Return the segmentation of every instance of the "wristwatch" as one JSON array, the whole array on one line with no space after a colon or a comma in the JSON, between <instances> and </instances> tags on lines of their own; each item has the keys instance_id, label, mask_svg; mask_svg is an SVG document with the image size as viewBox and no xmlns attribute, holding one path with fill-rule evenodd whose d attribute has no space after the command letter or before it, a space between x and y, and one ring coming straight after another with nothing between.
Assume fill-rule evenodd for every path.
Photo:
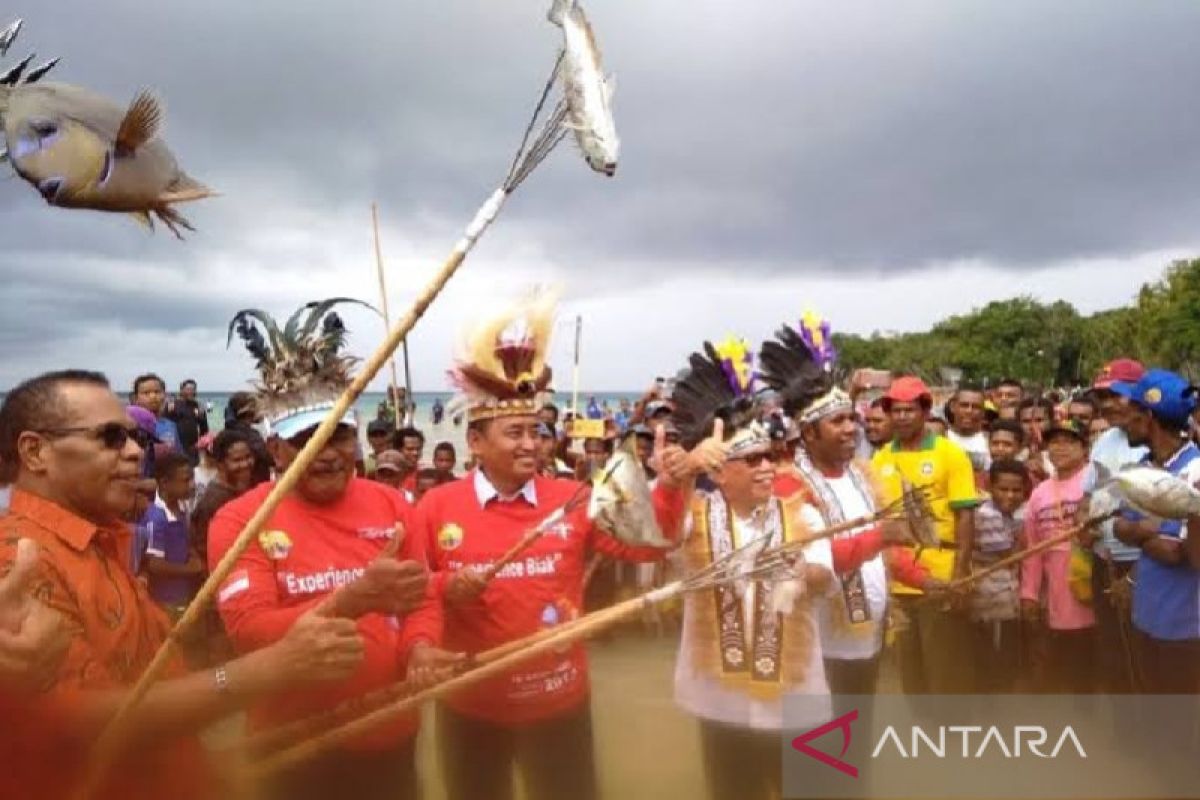
<instances>
[{"instance_id":1,"label":"wristwatch","mask_svg":"<svg viewBox=\"0 0 1200 800\"><path fill-rule=\"evenodd\" d=\"M226 694L229 690L229 682L226 668L223 664L215 668L213 675L214 687L219 694Z\"/></svg>"}]
</instances>

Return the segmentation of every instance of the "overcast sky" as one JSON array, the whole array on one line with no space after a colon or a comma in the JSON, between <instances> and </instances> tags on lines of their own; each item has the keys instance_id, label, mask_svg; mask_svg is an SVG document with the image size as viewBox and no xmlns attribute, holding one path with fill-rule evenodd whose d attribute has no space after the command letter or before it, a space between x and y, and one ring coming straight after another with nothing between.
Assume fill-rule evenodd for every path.
<instances>
[{"instance_id":1,"label":"overcast sky","mask_svg":"<svg viewBox=\"0 0 1200 800\"><path fill-rule=\"evenodd\" d=\"M634 389L678 368L699 341L736 332L756 341L812 305L845 331L912 330L994 299L1025 293L1092 311L1126 302L1173 258L1195 253L1200 222L1200 4L1181 0L831 3L794 0L593 0L587 6L615 86L622 161L614 179L592 173L567 143L522 188L411 337L413 377L418 390L439 390L458 330L473 314L538 282L558 282L566 290L555 364L567 384L573 315L584 315L583 385L593 389ZM207 390L240 388L250 377L251 361L237 345L225 350L225 325L235 310L254 305L284 316L304 301L337 293L377 302L369 204L380 203L392 312L402 311L440 264L467 221L502 176L560 42L542 0L147 2L143 0L18 0L5 6L27 25L8 61L29 51L64 57L55 78L86 85L124 102L145 86L159 92L167 109L166 138L188 172L223 194L181 209L200 230L183 243L114 215L51 209L20 179L0 180L0 267L5 299L0 317L0 388L52 367L89 366L124 384L142 370L158 370L172 383L195 376ZM370 312L346 311L353 351L366 357L383 334Z\"/></svg>"}]
</instances>

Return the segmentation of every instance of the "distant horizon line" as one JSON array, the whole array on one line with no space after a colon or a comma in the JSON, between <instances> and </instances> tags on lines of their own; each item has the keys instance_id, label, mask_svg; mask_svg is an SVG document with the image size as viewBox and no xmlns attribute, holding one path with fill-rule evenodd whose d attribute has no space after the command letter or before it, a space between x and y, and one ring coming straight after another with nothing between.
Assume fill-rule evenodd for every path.
<instances>
[{"instance_id":1,"label":"distant horizon line","mask_svg":"<svg viewBox=\"0 0 1200 800\"><path fill-rule=\"evenodd\" d=\"M621 395L640 396L645 390L604 390L582 389L578 392L581 397L587 395ZM252 391L244 388L232 390L200 390L197 396L214 395L231 395L237 392ZM454 396L457 392L451 389L441 390L432 390L414 389L413 394L434 394ZM567 390L549 392L556 396L570 396L574 392ZM377 390L370 389L363 392L363 394L387 394L387 389ZM7 387L0 390L0 395L5 395L15 387ZM177 389L168 389L167 394L174 395L178 393ZM119 396L124 393L115 386L114 390Z\"/></svg>"}]
</instances>

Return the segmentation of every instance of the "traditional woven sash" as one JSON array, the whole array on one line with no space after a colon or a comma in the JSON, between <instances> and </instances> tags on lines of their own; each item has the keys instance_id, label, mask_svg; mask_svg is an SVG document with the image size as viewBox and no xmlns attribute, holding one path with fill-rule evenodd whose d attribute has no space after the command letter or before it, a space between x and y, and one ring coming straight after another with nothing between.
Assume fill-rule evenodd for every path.
<instances>
[{"instance_id":1,"label":"traditional woven sash","mask_svg":"<svg viewBox=\"0 0 1200 800\"><path fill-rule=\"evenodd\" d=\"M754 585L750 631L746 630L744 586L724 585L688 598L689 624L683 635L691 637L694 668L703 673L717 677L726 685L765 699L778 698L786 688L804 680L814 633L808 598L798 597L791 613L786 615L775 612L772 601L775 585L757 581ZM718 491L701 497L693 508L693 531L683 553L690 569L699 569L736 548L733 513ZM763 525L766 534L759 540L764 548L792 539L795 535L790 519L792 508L773 498L766 509Z\"/></svg>"},{"instance_id":2,"label":"traditional woven sash","mask_svg":"<svg viewBox=\"0 0 1200 800\"><path fill-rule=\"evenodd\" d=\"M811 461L804 449L799 448L796 457L796 468L809 487L816 507L828 528L847 521L844 509L826 477ZM851 631L860 630L865 633L870 630L871 612L866 596L862 572L860 568L841 576L843 613L833 615L835 622L844 622ZM874 508L874 494L871 482L857 465L852 463L847 466L847 474L856 489L866 502L868 508Z\"/></svg>"}]
</instances>

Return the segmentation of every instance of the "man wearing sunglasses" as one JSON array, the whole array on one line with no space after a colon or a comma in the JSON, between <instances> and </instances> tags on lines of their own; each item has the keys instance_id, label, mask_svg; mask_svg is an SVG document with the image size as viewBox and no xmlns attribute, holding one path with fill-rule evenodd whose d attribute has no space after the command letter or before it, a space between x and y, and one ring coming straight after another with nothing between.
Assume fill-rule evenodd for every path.
<instances>
[{"instance_id":1,"label":"man wearing sunglasses","mask_svg":"<svg viewBox=\"0 0 1200 800\"><path fill-rule=\"evenodd\" d=\"M830 588L832 559L827 540L805 546L793 580L756 579L730 583L685 597L683 631L675 673L675 703L698 720L709 795L716 800L779 797L782 790L781 734L785 730L784 699L806 696L802 711L815 725L828 720L830 709L814 607ZM781 498L773 492L776 474L769 431L758 421L761 413L752 376L706 345L706 355L692 354L689 371L679 379L674 395L676 423L689 454L686 460L688 483L703 471L714 488L710 491L691 489L690 511L683 524L682 560L688 575L704 569L724 554L758 543L767 548L795 541L804 534L797 497Z\"/></svg>"},{"instance_id":2,"label":"man wearing sunglasses","mask_svg":"<svg viewBox=\"0 0 1200 800\"><path fill-rule=\"evenodd\" d=\"M257 731L330 710L341 703L406 679L434 678L409 669L412 653L431 648L441 639L435 616L422 612L429 578L421 538L414 534L413 509L401 493L388 485L357 476L358 430L355 414L347 413L262 528L258 538L247 547L219 591L216 603L232 644L238 652L255 652L285 636L295 622L316 609L353 622L365 643L363 665L346 680L258 704L250 710L250 726ZM330 360L330 342L316 323L281 352L252 350L263 374L255 404L268 427L267 447L280 475L285 474L311 440L351 378L343 360ZM297 800L343 796L364 800L401 800L418 795L414 747L419 718L414 713L373 730L358 740L271 777L266 796ZM209 569L214 569L275 486L270 482L257 486L221 507L209 525ZM288 359L287 382L281 381L275 366Z\"/></svg>"},{"instance_id":3,"label":"man wearing sunglasses","mask_svg":"<svg viewBox=\"0 0 1200 800\"><path fill-rule=\"evenodd\" d=\"M22 564L20 539L31 539L39 549L37 573L28 580L29 593L63 618L71 637L65 657L40 676L38 695L24 694L27 703L61 721L47 728L7 725L0 735L21 737L19 750L0 740L0 753L21 753L22 766L39 776L28 796L56 799L76 790L96 736L167 637L169 621L126 566L130 530L120 519L135 503L142 451L134 439L134 425L102 374L66 370L34 378L11 390L0 409L0 462L15 485L10 512L0 520L0 574ZM150 797L203 798L219 795L195 732L268 694L295 691L316 682L341 679L358 669L364 646L352 622L315 610L296 622L285 638L253 654L208 671L188 675L179 659L136 707L128 721L131 739L93 797Z\"/></svg>"}]
</instances>

